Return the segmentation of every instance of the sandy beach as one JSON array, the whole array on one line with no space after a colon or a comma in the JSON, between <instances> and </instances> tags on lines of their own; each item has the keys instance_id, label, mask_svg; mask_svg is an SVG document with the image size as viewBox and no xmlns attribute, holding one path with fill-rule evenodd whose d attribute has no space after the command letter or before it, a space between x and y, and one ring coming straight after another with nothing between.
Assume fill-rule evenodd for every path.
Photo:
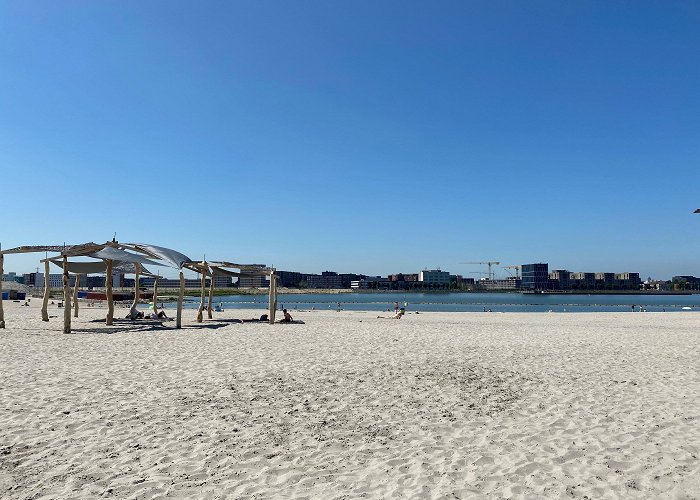
<instances>
[{"instance_id":1,"label":"sandy beach","mask_svg":"<svg viewBox=\"0 0 700 500\"><path fill-rule=\"evenodd\" d=\"M5 301L7 329L0 332L0 497L5 498L409 498L540 497L609 498L700 498L700 316L694 313L566 313L443 313L409 314L402 320L378 319L375 312L291 311L304 325L239 324L230 320L258 316L262 311L229 310L199 325L194 322L196 311L185 310L185 327L119 324L109 328L96 321L106 312L83 305L71 335L62 334L62 311L52 306L50 323L41 322L37 303L27 308Z\"/></svg>"}]
</instances>

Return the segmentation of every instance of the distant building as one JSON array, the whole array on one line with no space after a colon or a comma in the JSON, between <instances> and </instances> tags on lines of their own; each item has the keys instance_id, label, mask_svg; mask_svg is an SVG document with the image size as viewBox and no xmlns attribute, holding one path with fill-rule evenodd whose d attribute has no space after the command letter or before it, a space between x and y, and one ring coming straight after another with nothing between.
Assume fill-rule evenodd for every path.
<instances>
[{"instance_id":1,"label":"distant building","mask_svg":"<svg viewBox=\"0 0 700 500\"><path fill-rule=\"evenodd\" d=\"M595 289L595 273L579 272L574 272L570 274L570 281L572 289L581 290L591 290Z\"/></svg>"},{"instance_id":2,"label":"distant building","mask_svg":"<svg viewBox=\"0 0 700 500\"><path fill-rule=\"evenodd\" d=\"M668 290L672 289L672 281L658 280L654 280L650 278L643 282L641 286L645 290Z\"/></svg>"},{"instance_id":3,"label":"distant building","mask_svg":"<svg viewBox=\"0 0 700 500\"><path fill-rule=\"evenodd\" d=\"M33 272L35 273L25 273L23 276L25 285L28 286L43 287L43 273Z\"/></svg>"},{"instance_id":4,"label":"distant building","mask_svg":"<svg viewBox=\"0 0 700 500\"><path fill-rule=\"evenodd\" d=\"M302 280L302 274L298 272L284 271L275 271L278 280L278 284L280 287L293 288L299 287Z\"/></svg>"},{"instance_id":5,"label":"distant building","mask_svg":"<svg viewBox=\"0 0 700 500\"><path fill-rule=\"evenodd\" d=\"M533 264L526 264L521 266L521 288L524 290L548 290L550 285L549 280L549 272L547 263L535 263Z\"/></svg>"},{"instance_id":6,"label":"distant building","mask_svg":"<svg viewBox=\"0 0 700 500\"><path fill-rule=\"evenodd\" d=\"M671 284L675 287L682 290L700 290L700 278L688 275L680 275L678 276L674 276L671 281Z\"/></svg>"},{"instance_id":7,"label":"distant building","mask_svg":"<svg viewBox=\"0 0 700 500\"><path fill-rule=\"evenodd\" d=\"M571 288L570 277L571 273L567 270L556 270L549 273L550 288L556 290L568 290Z\"/></svg>"},{"instance_id":8,"label":"distant building","mask_svg":"<svg viewBox=\"0 0 700 500\"><path fill-rule=\"evenodd\" d=\"M265 288L269 286L268 276L258 276L246 277L240 276L238 283L239 288Z\"/></svg>"},{"instance_id":9,"label":"distant building","mask_svg":"<svg viewBox=\"0 0 700 500\"><path fill-rule=\"evenodd\" d=\"M391 283L388 278L376 276L377 277L365 277L359 280L355 280L351 282L351 288L356 289L381 289L386 290L391 289Z\"/></svg>"},{"instance_id":10,"label":"distant building","mask_svg":"<svg viewBox=\"0 0 700 500\"><path fill-rule=\"evenodd\" d=\"M436 270L426 270L419 271L418 281L425 284L432 285L450 285L450 273L446 271Z\"/></svg>"},{"instance_id":11,"label":"distant building","mask_svg":"<svg viewBox=\"0 0 700 500\"><path fill-rule=\"evenodd\" d=\"M214 288L228 288L233 287L233 279L229 276L214 276ZM158 288L179 288L180 285L179 278L172 279L160 277L158 280ZM139 288L152 288L155 280L154 277L139 277ZM196 278L185 278L185 288L201 288L201 277ZM128 278L124 280L124 287L134 287L134 278ZM209 276L205 281L205 287L209 288L212 279Z\"/></svg>"},{"instance_id":12,"label":"distant building","mask_svg":"<svg viewBox=\"0 0 700 500\"><path fill-rule=\"evenodd\" d=\"M332 289L343 288L343 278L334 272L326 271L319 275L308 275L306 280L309 288Z\"/></svg>"},{"instance_id":13,"label":"distant building","mask_svg":"<svg viewBox=\"0 0 700 500\"><path fill-rule=\"evenodd\" d=\"M357 274L351 273L342 273L338 275L341 277L342 283L342 288L349 288L351 287L351 283L352 281L356 281L361 279L364 278L364 275Z\"/></svg>"},{"instance_id":14,"label":"distant building","mask_svg":"<svg viewBox=\"0 0 700 500\"><path fill-rule=\"evenodd\" d=\"M505 279L489 279L485 278L478 281L479 287L485 290L517 290L521 289L521 279L514 277L509 277Z\"/></svg>"},{"instance_id":15,"label":"distant building","mask_svg":"<svg viewBox=\"0 0 700 500\"><path fill-rule=\"evenodd\" d=\"M618 273L615 275L616 285L618 289L625 290L639 290L641 283L639 273L631 273L628 272L624 273Z\"/></svg>"},{"instance_id":16,"label":"distant building","mask_svg":"<svg viewBox=\"0 0 700 500\"><path fill-rule=\"evenodd\" d=\"M612 290L616 288L615 273L596 272L595 275L595 279L596 283L595 288L599 290Z\"/></svg>"}]
</instances>

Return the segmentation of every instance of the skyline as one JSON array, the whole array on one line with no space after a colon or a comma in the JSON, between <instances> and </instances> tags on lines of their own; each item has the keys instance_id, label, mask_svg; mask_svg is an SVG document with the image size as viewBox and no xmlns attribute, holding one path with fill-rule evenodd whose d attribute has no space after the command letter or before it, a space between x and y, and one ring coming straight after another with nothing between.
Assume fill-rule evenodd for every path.
<instances>
[{"instance_id":1,"label":"skyline","mask_svg":"<svg viewBox=\"0 0 700 500\"><path fill-rule=\"evenodd\" d=\"M415 270L395 270L379 274L365 273L361 271L329 269L310 271L300 271L296 269L283 269L275 267L277 272L297 272L303 275L320 275L324 272L334 272L339 275L352 274L368 277L389 277L393 275L417 275L422 271L435 270L448 272L453 276L460 276L464 278L470 278L476 281L487 278L486 263L463 263L457 263L457 266L473 269L481 269L481 271L458 271L449 268L435 267L426 267ZM538 261L535 262L515 264L521 266L528 264L547 264L550 272L563 270L571 272L611 273L616 274L631 272L639 274L642 283L649 278L655 280L669 280L675 276L687 276L689 273L675 273L671 276L648 276L641 272L631 269L608 269L575 269L559 266L551 266L548 262ZM500 280L515 277L516 273L515 269L506 269L505 266L514 267L508 263L503 262L492 267L493 279ZM176 279L178 271L172 267L150 266L148 270L164 278ZM29 273L36 272L43 275L43 263L25 271L18 271L5 268L5 274L14 273L18 276ZM189 278L198 278L199 274L187 268L182 268L184 275ZM51 270L53 275L62 275L61 267L52 262ZM73 257L70 261L94 261L88 257ZM25 257L38 254L7 254L6 257ZM217 262L211 258L208 262ZM257 265L266 265L264 262Z\"/></svg>"},{"instance_id":2,"label":"skyline","mask_svg":"<svg viewBox=\"0 0 700 500\"><path fill-rule=\"evenodd\" d=\"M146 241L181 250L190 257L265 263L282 270L355 272L377 275L439 267L464 276L476 270L458 263L467 260L499 260L510 265L542 261L573 271L633 271L645 278L699 273L700 217L695 214L700 153L700 67L698 61L700 6L689 2L654 2L565 5L554 2L500 5L453 2L432 6L416 3L207 3L205 7L164 2L100 4L4 2L0 7L0 158L3 170L1 246L111 240ZM5 271L31 272L43 255L6 256Z\"/></svg>"}]
</instances>

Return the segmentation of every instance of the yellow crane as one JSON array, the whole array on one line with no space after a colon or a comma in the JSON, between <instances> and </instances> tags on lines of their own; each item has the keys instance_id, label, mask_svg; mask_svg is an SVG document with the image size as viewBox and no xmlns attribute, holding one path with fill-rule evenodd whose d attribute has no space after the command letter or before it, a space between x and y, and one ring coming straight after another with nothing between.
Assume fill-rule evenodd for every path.
<instances>
[{"instance_id":1,"label":"yellow crane","mask_svg":"<svg viewBox=\"0 0 700 500\"><path fill-rule=\"evenodd\" d=\"M515 277L519 279L520 277L520 273L522 266L520 265L514 265L510 266L503 266L502 265L503 269L515 269L516 275Z\"/></svg>"},{"instance_id":2,"label":"yellow crane","mask_svg":"<svg viewBox=\"0 0 700 500\"><path fill-rule=\"evenodd\" d=\"M488 278L492 281L494 277L493 273L492 268L493 265L500 265L500 262L496 261L487 261L483 262L460 262L460 264L473 265L488 265Z\"/></svg>"}]
</instances>

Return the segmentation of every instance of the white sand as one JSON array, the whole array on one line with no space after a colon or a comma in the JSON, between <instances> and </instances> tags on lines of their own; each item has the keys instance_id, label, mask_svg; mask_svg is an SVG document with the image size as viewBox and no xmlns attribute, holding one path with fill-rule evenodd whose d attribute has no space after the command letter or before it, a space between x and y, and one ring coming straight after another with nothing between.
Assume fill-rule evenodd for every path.
<instances>
[{"instance_id":1,"label":"white sand","mask_svg":"<svg viewBox=\"0 0 700 500\"><path fill-rule=\"evenodd\" d=\"M202 329L192 321L197 311L187 310L184 330L126 331L123 325L110 329L91 321L105 312L83 306L73 335L63 335L60 310L51 308L51 323L40 322L38 304L28 308L5 302L8 329L0 332L0 498L188 497L193 498L390 498L470 498L476 496L694 498L700 497L700 316L693 313L632 313L544 314L433 313L410 315L399 321L376 319L377 313L296 312L307 325L230 324L206 320ZM218 318L251 317L262 312L229 311Z\"/></svg>"}]
</instances>

